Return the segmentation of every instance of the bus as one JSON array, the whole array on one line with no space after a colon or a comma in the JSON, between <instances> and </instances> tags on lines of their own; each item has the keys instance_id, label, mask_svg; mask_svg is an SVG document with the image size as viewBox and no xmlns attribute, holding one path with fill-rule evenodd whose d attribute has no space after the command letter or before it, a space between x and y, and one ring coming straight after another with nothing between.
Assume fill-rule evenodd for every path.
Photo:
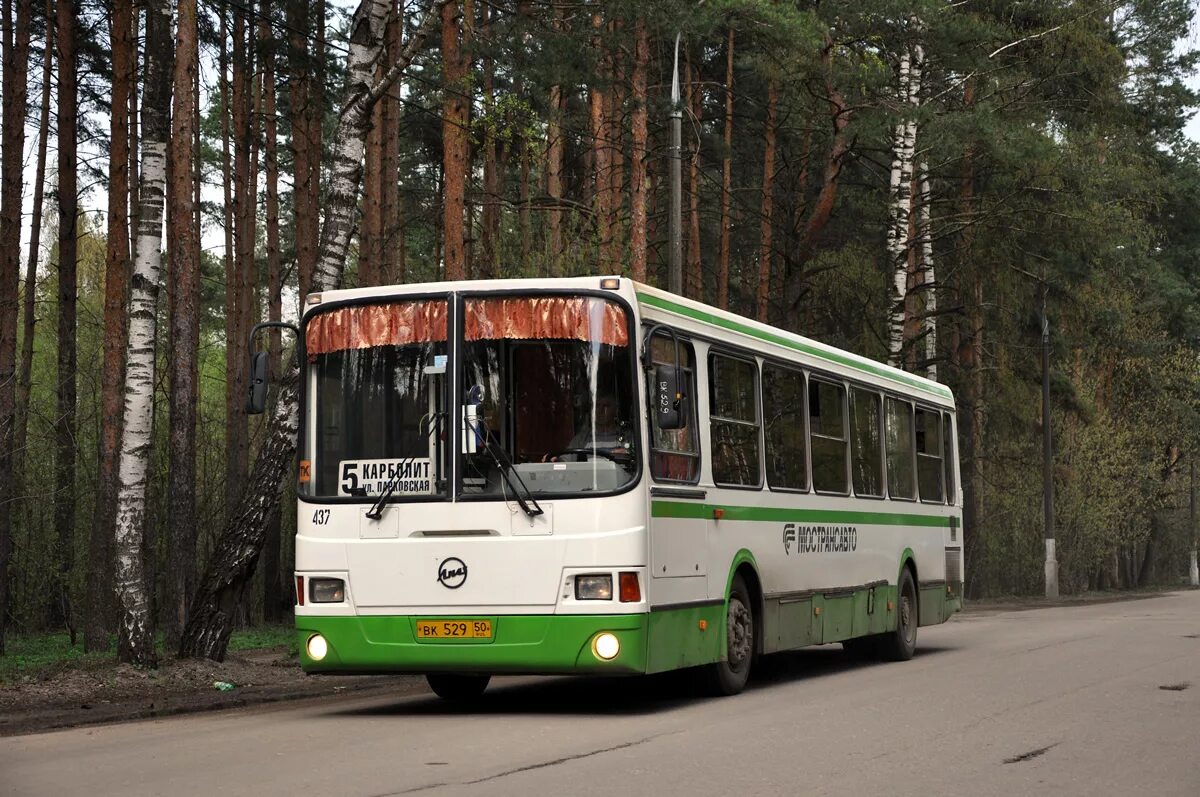
<instances>
[{"instance_id":1,"label":"bus","mask_svg":"<svg viewBox=\"0 0 1200 797\"><path fill-rule=\"evenodd\" d=\"M620 276L451 282L327 291L305 297L298 338L301 369L295 624L302 668L309 673L423 673L436 695L454 700L479 696L495 674L647 674L694 667L712 693L729 695L743 690L755 659L774 652L838 642L855 654L905 661L913 655L919 626L942 623L962 608L963 568L954 399L945 385Z\"/></svg>"}]
</instances>

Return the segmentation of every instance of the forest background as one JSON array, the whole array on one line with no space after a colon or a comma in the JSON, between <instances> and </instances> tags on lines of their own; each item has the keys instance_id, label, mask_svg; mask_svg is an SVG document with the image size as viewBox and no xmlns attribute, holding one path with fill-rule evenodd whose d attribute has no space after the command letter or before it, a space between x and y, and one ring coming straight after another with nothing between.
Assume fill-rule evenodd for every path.
<instances>
[{"instance_id":1,"label":"forest background","mask_svg":"<svg viewBox=\"0 0 1200 797\"><path fill-rule=\"evenodd\" d=\"M313 289L452 279L618 273L667 286L672 47L680 33L684 294L942 380L958 397L969 596L1042 591L1041 370L1043 315L1048 318L1059 575L1064 592L1182 583L1195 545L1193 460L1199 433L1200 149L1184 132L1197 102L1188 1L865 2L472 0L256 3L252 0L70 2L3 0L3 167L0 198L0 635L66 628L87 649L105 649L119 630L121 657L138 661L138 639L162 629L169 649L220 658L232 628L288 616L295 505L282 417L245 415L247 332L259 320L296 318L300 298ZM285 353L277 338L270 345L277 375Z\"/></svg>"}]
</instances>

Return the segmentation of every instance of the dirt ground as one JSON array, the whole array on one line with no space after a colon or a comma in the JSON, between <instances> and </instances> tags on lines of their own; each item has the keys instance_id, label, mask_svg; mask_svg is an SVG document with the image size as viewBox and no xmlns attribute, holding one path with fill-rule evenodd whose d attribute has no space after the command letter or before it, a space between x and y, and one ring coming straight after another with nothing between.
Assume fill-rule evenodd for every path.
<instances>
[{"instance_id":1,"label":"dirt ground","mask_svg":"<svg viewBox=\"0 0 1200 797\"><path fill-rule=\"evenodd\" d=\"M413 694L427 690L423 676L308 676L302 672L295 658L282 647L232 652L222 664L204 660L163 658L157 671L144 671L107 661L66 667L0 686L0 736L32 733L81 725L116 722L190 712L238 707L284 700L361 693ZM1152 597L1159 591L1099 593L1067 597L1051 602L1041 598L1010 598L969 602L966 611L973 613L995 613L1051 606L1064 606ZM215 685L218 681L234 685L232 689L222 690Z\"/></svg>"},{"instance_id":2,"label":"dirt ground","mask_svg":"<svg viewBox=\"0 0 1200 797\"><path fill-rule=\"evenodd\" d=\"M230 708L289 699L372 691L407 693L426 689L422 676L362 676L330 677L308 676L302 672L295 658L281 648L232 652L222 664L206 660L163 658L157 671L144 671L110 662L74 666L55 672L47 672L0 687L0 736L30 733L88 724L114 722L207 710ZM220 681L234 686L225 692L214 685Z\"/></svg>"}]
</instances>

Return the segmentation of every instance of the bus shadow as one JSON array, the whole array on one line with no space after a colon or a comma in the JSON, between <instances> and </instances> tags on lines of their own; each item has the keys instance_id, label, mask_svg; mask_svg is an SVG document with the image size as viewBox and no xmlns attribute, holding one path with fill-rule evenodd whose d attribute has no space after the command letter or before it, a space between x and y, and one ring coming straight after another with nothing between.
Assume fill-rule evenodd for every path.
<instances>
[{"instance_id":1,"label":"bus shadow","mask_svg":"<svg viewBox=\"0 0 1200 797\"><path fill-rule=\"evenodd\" d=\"M461 702L446 701L431 695L397 698L396 702L331 710L325 715L336 717L423 717L511 715L641 715L673 710L710 699L702 690L697 672L679 671L641 677L609 678L579 676L542 678L511 683L500 677L480 699ZM747 691L767 690L793 683L817 680L852 671L889 667L888 663L852 657L837 644L775 654L759 659ZM919 647L915 658L922 659L955 649L950 647Z\"/></svg>"}]
</instances>

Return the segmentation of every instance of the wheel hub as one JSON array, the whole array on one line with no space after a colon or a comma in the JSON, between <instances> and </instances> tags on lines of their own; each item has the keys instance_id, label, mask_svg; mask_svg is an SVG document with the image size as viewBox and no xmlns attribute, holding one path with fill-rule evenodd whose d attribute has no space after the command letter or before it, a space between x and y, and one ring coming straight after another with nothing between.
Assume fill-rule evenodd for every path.
<instances>
[{"instance_id":1,"label":"wheel hub","mask_svg":"<svg viewBox=\"0 0 1200 797\"><path fill-rule=\"evenodd\" d=\"M745 605L739 600L735 598L730 600L728 619L728 660L731 667L738 667L750 658L753 644L753 623L751 614Z\"/></svg>"}]
</instances>

